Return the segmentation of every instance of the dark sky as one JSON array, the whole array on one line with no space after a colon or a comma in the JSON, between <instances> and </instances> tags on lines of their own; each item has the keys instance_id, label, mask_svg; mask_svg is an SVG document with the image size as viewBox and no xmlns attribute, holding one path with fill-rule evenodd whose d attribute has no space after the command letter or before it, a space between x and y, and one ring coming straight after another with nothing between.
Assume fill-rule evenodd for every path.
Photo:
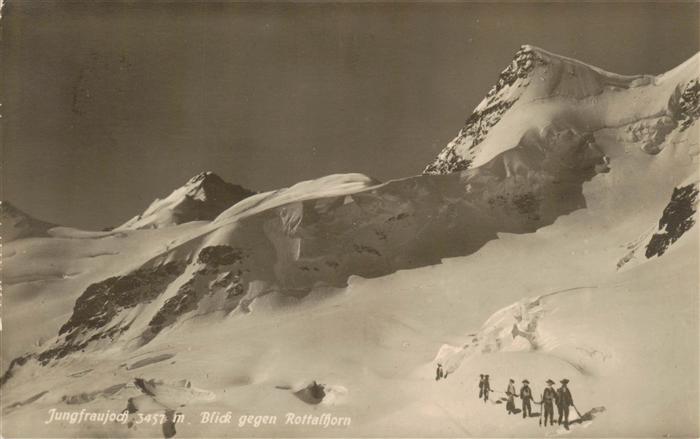
<instances>
[{"instance_id":1,"label":"dark sky","mask_svg":"<svg viewBox=\"0 0 700 439\"><path fill-rule=\"evenodd\" d=\"M3 104L2 157L2 196L39 219L86 229L118 224L143 210L155 198L164 196L201 170L213 170L227 180L257 190L267 190L332 173L361 172L383 180L417 174L453 136L522 44L529 43L623 74L662 73L699 51L699 4L607 3L506 4L462 3L430 4L278 4L101 2L89 3L8 0L2 27Z\"/></svg>"}]
</instances>

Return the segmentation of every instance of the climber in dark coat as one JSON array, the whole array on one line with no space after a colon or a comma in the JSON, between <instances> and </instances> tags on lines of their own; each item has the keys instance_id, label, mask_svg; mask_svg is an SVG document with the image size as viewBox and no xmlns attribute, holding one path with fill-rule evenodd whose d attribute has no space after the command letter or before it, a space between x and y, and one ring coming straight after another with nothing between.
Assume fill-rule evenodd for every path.
<instances>
[{"instance_id":1,"label":"climber in dark coat","mask_svg":"<svg viewBox=\"0 0 700 439\"><path fill-rule=\"evenodd\" d=\"M484 375L482 374L480 374L479 389L479 398L480 400L483 396L484 390L484 381L485 383Z\"/></svg>"},{"instance_id":2,"label":"climber in dark coat","mask_svg":"<svg viewBox=\"0 0 700 439\"><path fill-rule=\"evenodd\" d=\"M547 419L551 420L550 421L550 425L553 425L553 406L557 399L557 393L553 387L554 381L549 378L546 382L547 386L544 391L542 397L542 405L544 416L544 426L548 425L547 424Z\"/></svg>"},{"instance_id":3,"label":"climber in dark coat","mask_svg":"<svg viewBox=\"0 0 700 439\"><path fill-rule=\"evenodd\" d=\"M568 425L569 423L569 407L574 405L571 393L568 387L569 379L561 379L561 387L557 391L558 411L559 409L558 423L561 424L563 419L565 429L569 429Z\"/></svg>"},{"instance_id":4,"label":"climber in dark coat","mask_svg":"<svg viewBox=\"0 0 700 439\"><path fill-rule=\"evenodd\" d=\"M510 378L506 393L508 400L507 399L506 410L509 415L515 413L515 406L514 397L518 396L515 389L514 380Z\"/></svg>"},{"instance_id":5,"label":"climber in dark coat","mask_svg":"<svg viewBox=\"0 0 700 439\"><path fill-rule=\"evenodd\" d=\"M531 408L532 392L529 386L529 382L527 379L522 381L523 385L520 390L520 397L522 401L522 405L523 419L531 415Z\"/></svg>"},{"instance_id":6,"label":"climber in dark coat","mask_svg":"<svg viewBox=\"0 0 700 439\"><path fill-rule=\"evenodd\" d=\"M445 377L442 366L440 363L438 363L436 372L436 376L435 380L437 381L442 378Z\"/></svg>"},{"instance_id":7,"label":"climber in dark coat","mask_svg":"<svg viewBox=\"0 0 700 439\"><path fill-rule=\"evenodd\" d=\"M561 404L561 397L562 387L556 389L556 402L555 400L557 411L557 415L558 417L557 424L561 424L563 416L563 410Z\"/></svg>"},{"instance_id":8,"label":"climber in dark coat","mask_svg":"<svg viewBox=\"0 0 700 439\"><path fill-rule=\"evenodd\" d=\"M489 380L489 376L487 373L485 376L484 374L483 394L483 399L485 404L488 400L489 392L491 392L491 390Z\"/></svg>"}]
</instances>

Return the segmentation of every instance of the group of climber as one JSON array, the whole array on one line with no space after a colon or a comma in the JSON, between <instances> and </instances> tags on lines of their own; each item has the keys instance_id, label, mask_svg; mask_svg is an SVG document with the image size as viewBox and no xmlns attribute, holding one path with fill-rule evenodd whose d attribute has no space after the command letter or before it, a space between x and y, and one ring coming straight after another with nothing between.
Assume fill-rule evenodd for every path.
<instances>
[{"instance_id":1,"label":"group of climber","mask_svg":"<svg viewBox=\"0 0 700 439\"><path fill-rule=\"evenodd\" d=\"M542 414L544 418L544 426L547 426L548 420L550 425L554 425L554 406L556 406L558 416L557 425L563 424L565 429L569 430L569 408L573 407L578 412L574 404L571 392L568 387L569 380L565 378L560 381L561 386L555 390L553 386L555 382L550 379L546 379L546 387L542 393L540 402L533 399L533 393L528 380L524 378L520 392L516 392L515 381L510 379L505 393L507 397L506 410L508 414L518 414L515 405L515 398L520 397L522 404L522 417L526 418L532 416L531 403L541 405L540 424L542 426ZM479 384L479 399L483 399L485 404L489 399L489 393L493 392L490 385L488 374L481 374ZM447 373L439 362L436 372L436 381L447 377Z\"/></svg>"},{"instance_id":2,"label":"group of climber","mask_svg":"<svg viewBox=\"0 0 700 439\"><path fill-rule=\"evenodd\" d=\"M444 370L441 363L438 363L436 372L436 376L435 380L437 381L441 379L446 379L448 375L448 372L444 371Z\"/></svg>"},{"instance_id":3,"label":"group of climber","mask_svg":"<svg viewBox=\"0 0 700 439\"><path fill-rule=\"evenodd\" d=\"M507 397L506 409L509 415L516 413L515 402L515 397L521 398L522 404L522 412L523 418L531 416L531 403L542 405L542 414L544 417L544 426L547 426L547 421L549 420L550 425L554 425L554 406L557 406L558 417L557 424L563 424L565 429L569 430L569 406L575 408L571 392L568 387L569 379L563 379L560 381L561 385L558 389L554 389L555 382L550 379L546 380L546 387L542 393L540 402L534 400L532 391L530 387L527 379L523 380L519 393L516 391L514 379L510 379L505 393ZM482 375L479 384L481 398L487 390L482 391L482 388L490 391L490 387L488 381L488 375ZM484 401L488 398L484 396Z\"/></svg>"}]
</instances>

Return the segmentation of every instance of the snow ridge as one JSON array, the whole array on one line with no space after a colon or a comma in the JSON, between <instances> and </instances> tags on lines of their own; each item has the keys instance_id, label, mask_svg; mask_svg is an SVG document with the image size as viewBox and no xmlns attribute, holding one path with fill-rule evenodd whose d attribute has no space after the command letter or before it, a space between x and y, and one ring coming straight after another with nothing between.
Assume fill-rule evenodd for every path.
<instances>
[{"instance_id":1,"label":"snow ridge","mask_svg":"<svg viewBox=\"0 0 700 439\"><path fill-rule=\"evenodd\" d=\"M543 130L552 125L584 134L591 134L602 128L629 125L654 117L664 122L648 128L654 131L650 136L657 139L643 150L651 154L659 153L657 146L674 129L686 130L698 117L699 88L698 84L700 56L696 55L676 68L662 75L618 75L570 58L559 56L530 45L523 45L511 62L501 73L496 83L477 107L457 135L424 170L423 174L443 174L462 171L482 166L504 151L517 147L526 132Z\"/></svg>"},{"instance_id":2,"label":"snow ridge","mask_svg":"<svg viewBox=\"0 0 700 439\"><path fill-rule=\"evenodd\" d=\"M19 209L7 201L0 201L0 235L5 242L9 242L17 239L24 238L42 236L47 236L47 231L56 225L39 220L32 217Z\"/></svg>"}]
</instances>

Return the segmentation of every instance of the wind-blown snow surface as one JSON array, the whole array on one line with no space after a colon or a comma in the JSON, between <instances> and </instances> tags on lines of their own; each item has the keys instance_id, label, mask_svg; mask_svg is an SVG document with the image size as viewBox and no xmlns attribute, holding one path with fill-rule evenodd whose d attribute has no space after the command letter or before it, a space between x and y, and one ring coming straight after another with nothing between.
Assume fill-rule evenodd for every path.
<instances>
[{"instance_id":1,"label":"wind-blown snow surface","mask_svg":"<svg viewBox=\"0 0 700 439\"><path fill-rule=\"evenodd\" d=\"M506 416L503 405L477 401L478 373L489 373L494 390L505 390L508 378L529 379L538 395L546 378L569 378L575 404L585 418L568 433L575 436L698 436L698 244L697 210L698 126L694 80L698 80L698 56L661 77L620 77L537 49L525 48L545 60L531 69L574 68L544 94L535 81L520 83L522 73L503 75L492 97L518 96L521 101L506 108L489 133L512 131L516 143L486 141L477 144L467 170L451 174L419 176L381 183L359 174L331 176L243 199L210 222L192 222L153 229L90 233L55 227L50 237L20 239L4 246L3 434L7 436L171 436L173 425L71 424L63 421L45 425L49 410L129 411L132 422L141 413L182 413L188 422L175 424L176 436L534 436L564 434L555 427L539 428L537 420ZM328 428L284 424L286 413L350 416L350 426ZM277 415L277 425L237 427L238 415ZM200 424L200 411L234 412L233 424ZM434 381L436 362L441 360L450 374L446 380ZM538 96L540 108L526 107L524 96ZM515 65L526 64L530 55L519 53Z\"/></svg>"}]
</instances>

